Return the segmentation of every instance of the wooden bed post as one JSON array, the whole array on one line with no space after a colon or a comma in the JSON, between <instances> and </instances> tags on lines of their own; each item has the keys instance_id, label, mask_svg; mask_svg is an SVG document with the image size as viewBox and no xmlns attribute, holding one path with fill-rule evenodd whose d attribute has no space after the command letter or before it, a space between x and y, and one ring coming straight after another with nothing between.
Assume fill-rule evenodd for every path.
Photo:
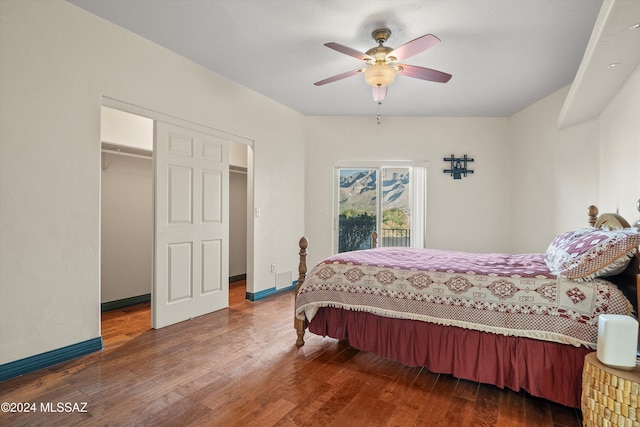
<instances>
[{"instance_id":1,"label":"wooden bed post","mask_svg":"<svg viewBox=\"0 0 640 427\"><path fill-rule=\"evenodd\" d=\"M597 207L593 205L592 205L588 207L588 213L589 219L588 221L592 228L593 227L594 227L596 223L599 211Z\"/></svg>"},{"instance_id":2,"label":"wooden bed post","mask_svg":"<svg viewBox=\"0 0 640 427\"><path fill-rule=\"evenodd\" d=\"M307 255L308 240L304 237L302 237L299 242L300 251L299 252L299 276L295 291L295 297L297 298L300 288L304 282L306 277L307 269L306 259ZM294 313L294 328L296 329L297 337L296 345L299 347L304 345L304 336L307 325L307 320L299 319Z\"/></svg>"},{"instance_id":3,"label":"wooden bed post","mask_svg":"<svg viewBox=\"0 0 640 427\"><path fill-rule=\"evenodd\" d=\"M373 231L371 235L371 247L373 248L377 248L377 244L378 234L376 231Z\"/></svg>"}]
</instances>

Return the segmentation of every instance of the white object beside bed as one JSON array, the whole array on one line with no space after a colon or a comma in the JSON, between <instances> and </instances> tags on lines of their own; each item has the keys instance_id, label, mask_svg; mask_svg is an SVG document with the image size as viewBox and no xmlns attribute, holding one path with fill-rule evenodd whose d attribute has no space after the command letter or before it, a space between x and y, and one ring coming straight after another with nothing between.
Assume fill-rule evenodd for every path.
<instances>
[{"instance_id":1,"label":"white object beside bed","mask_svg":"<svg viewBox=\"0 0 640 427\"><path fill-rule=\"evenodd\" d=\"M603 364L617 369L630 370L636 366L636 358L638 334L638 321L631 316L611 314L600 314L598 323L597 357Z\"/></svg>"}]
</instances>

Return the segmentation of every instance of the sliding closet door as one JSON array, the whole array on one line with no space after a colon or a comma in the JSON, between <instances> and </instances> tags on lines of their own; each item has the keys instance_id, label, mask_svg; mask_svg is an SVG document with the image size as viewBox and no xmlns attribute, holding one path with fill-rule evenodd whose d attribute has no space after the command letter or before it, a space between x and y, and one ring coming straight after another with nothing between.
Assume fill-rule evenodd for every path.
<instances>
[{"instance_id":1,"label":"sliding closet door","mask_svg":"<svg viewBox=\"0 0 640 427\"><path fill-rule=\"evenodd\" d=\"M153 328L159 328L224 308L228 306L228 262L229 232L228 215L229 203L228 190L229 184L228 141L215 136L157 121L154 128L155 144L155 221L153 317Z\"/></svg>"}]
</instances>

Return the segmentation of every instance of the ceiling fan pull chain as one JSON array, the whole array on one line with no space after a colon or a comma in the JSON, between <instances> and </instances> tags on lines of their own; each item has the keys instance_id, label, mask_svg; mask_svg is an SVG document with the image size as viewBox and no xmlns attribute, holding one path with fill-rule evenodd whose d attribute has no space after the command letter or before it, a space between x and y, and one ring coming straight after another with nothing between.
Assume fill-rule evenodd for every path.
<instances>
[{"instance_id":1,"label":"ceiling fan pull chain","mask_svg":"<svg viewBox=\"0 0 640 427\"><path fill-rule=\"evenodd\" d=\"M381 106L382 102L380 100L378 103L378 113L376 118L378 126L379 125L381 124Z\"/></svg>"}]
</instances>

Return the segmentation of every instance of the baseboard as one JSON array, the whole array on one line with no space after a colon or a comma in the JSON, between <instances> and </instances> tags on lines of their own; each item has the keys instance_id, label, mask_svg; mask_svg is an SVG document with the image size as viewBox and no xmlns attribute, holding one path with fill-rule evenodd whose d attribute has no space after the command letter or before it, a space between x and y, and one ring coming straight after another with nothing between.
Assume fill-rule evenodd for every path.
<instances>
[{"instance_id":1,"label":"baseboard","mask_svg":"<svg viewBox=\"0 0 640 427\"><path fill-rule=\"evenodd\" d=\"M92 339L29 357L0 365L0 382L41 369L74 359L103 349L103 342L102 337L97 337Z\"/></svg>"},{"instance_id":2,"label":"baseboard","mask_svg":"<svg viewBox=\"0 0 640 427\"><path fill-rule=\"evenodd\" d=\"M271 295L292 290L294 289L297 283L297 279L289 286L278 289L274 287L254 293L246 292L246 300L254 301L265 298Z\"/></svg>"},{"instance_id":3,"label":"baseboard","mask_svg":"<svg viewBox=\"0 0 640 427\"><path fill-rule=\"evenodd\" d=\"M101 304L101 311L103 312L118 309L129 306L142 303L151 302L151 294L145 294L137 296L108 302Z\"/></svg>"},{"instance_id":4,"label":"baseboard","mask_svg":"<svg viewBox=\"0 0 640 427\"><path fill-rule=\"evenodd\" d=\"M229 282L231 283L246 280L246 274L241 274L240 275L230 276L229 278Z\"/></svg>"}]
</instances>

